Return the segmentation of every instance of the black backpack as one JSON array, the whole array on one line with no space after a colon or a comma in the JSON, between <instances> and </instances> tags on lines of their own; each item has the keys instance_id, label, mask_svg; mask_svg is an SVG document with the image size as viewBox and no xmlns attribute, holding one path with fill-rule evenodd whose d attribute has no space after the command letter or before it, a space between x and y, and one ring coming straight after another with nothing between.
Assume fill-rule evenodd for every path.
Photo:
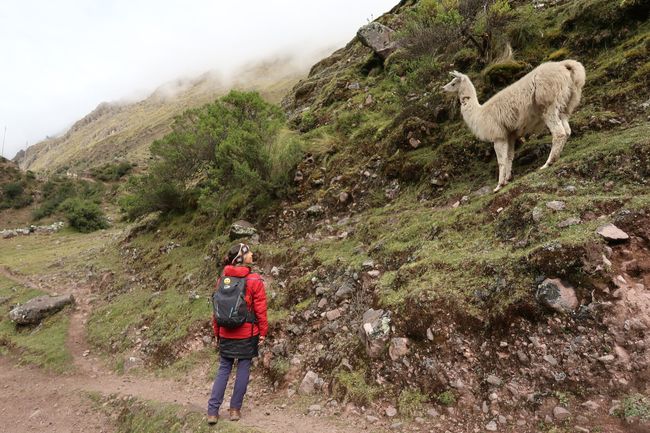
<instances>
[{"instance_id":1,"label":"black backpack","mask_svg":"<svg viewBox=\"0 0 650 433\"><path fill-rule=\"evenodd\" d=\"M216 319L217 325L227 328L237 328L246 323L255 323L256 319L254 312L249 310L245 300L246 290L246 278L223 276L220 280L218 287L212 296L212 302L214 315Z\"/></svg>"}]
</instances>

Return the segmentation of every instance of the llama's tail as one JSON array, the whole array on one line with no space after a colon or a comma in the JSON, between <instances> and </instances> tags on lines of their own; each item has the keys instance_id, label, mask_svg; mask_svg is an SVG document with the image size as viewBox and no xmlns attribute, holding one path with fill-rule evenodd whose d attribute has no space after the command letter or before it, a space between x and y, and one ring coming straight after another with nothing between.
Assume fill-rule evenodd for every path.
<instances>
[{"instance_id":1,"label":"llama's tail","mask_svg":"<svg viewBox=\"0 0 650 433\"><path fill-rule=\"evenodd\" d=\"M564 67L568 69L571 75L572 80L575 86L579 90L581 90L585 83L586 79L586 74L585 69L581 63L577 61L573 60L565 60L560 62Z\"/></svg>"}]
</instances>

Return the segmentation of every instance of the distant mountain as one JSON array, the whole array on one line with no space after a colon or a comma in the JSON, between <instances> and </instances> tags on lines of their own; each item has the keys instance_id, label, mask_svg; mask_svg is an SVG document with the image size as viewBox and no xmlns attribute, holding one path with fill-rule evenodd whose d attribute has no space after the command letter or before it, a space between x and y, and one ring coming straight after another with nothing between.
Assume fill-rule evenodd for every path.
<instances>
[{"instance_id":1,"label":"distant mountain","mask_svg":"<svg viewBox=\"0 0 650 433\"><path fill-rule=\"evenodd\" d=\"M233 88L259 91L270 102L279 102L283 96L307 71L289 58L279 58L273 60L252 64L235 73L232 78L227 79L212 71L195 78L180 79L163 84L145 99L135 102L102 102L90 113L78 121L62 135L48 138L18 153L14 159L22 169L51 173L68 170L79 171L115 160L125 160L144 165L149 157L149 144L169 132L174 117L187 109L203 105L226 93Z\"/></svg>"}]
</instances>

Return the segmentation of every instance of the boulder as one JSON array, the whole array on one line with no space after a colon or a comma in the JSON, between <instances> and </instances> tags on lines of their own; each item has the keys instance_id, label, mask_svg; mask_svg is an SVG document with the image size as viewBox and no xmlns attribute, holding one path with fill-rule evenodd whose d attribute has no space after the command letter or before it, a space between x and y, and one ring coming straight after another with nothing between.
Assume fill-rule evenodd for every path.
<instances>
[{"instance_id":1,"label":"boulder","mask_svg":"<svg viewBox=\"0 0 650 433\"><path fill-rule=\"evenodd\" d=\"M358 29L357 36L362 44L373 50L380 58L384 60L398 48L397 42L391 41L395 31L380 23L376 22L372 22Z\"/></svg>"},{"instance_id":2,"label":"boulder","mask_svg":"<svg viewBox=\"0 0 650 433\"><path fill-rule=\"evenodd\" d=\"M362 320L362 325L360 329L360 336L365 345L368 356L372 358L377 358L381 357L385 350L390 330L390 314L381 310L368 309L364 314Z\"/></svg>"},{"instance_id":3,"label":"boulder","mask_svg":"<svg viewBox=\"0 0 650 433\"><path fill-rule=\"evenodd\" d=\"M617 227L613 224L610 223L599 227L596 231L596 233L603 237L605 240L613 242L624 241L629 239L629 235L622 230Z\"/></svg>"},{"instance_id":4,"label":"boulder","mask_svg":"<svg viewBox=\"0 0 650 433\"><path fill-rule=\"evenodd\" d=\"M38 323L44 318L57 312L69 304L75 303L73 295L62 295L60 296L43 296L32 299L22 305L16 307L10 311L9 316L11 320L20 325L34 324Z\"/></svg>"},{"instance_id":5,"label":"boulder","mask_svg":"<svg viewBox=\"0 0 650 433\"><path fill-rule=\"evenodd\" d=\"M575 291L571 286L558 279L545 279L538 287L536 295L538 302L552 309L561 313L569 313L574 311L578 306L578 300L576 296Z\"/></svg>"},{"instance_id":6,"label":"boulder","mask_svg":"<svg viewBox=\"0 0 650 433\"><path fill-rule=\"evenodd\" d=\"M244 220L234 221L230 227L229 236L231 240L235 240L241 238L250 237L257 234L257 230L252 224Z\"/></svg>"}]
</instances>

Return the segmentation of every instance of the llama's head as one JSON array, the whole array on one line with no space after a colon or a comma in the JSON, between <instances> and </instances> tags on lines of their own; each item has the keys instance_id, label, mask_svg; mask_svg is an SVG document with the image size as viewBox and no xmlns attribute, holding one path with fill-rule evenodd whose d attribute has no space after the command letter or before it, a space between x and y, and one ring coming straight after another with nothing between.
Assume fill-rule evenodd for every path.
<instances>
[{"instance_id":1,"label":"llama's head","mask_svg":"<svg viewBox=\"0 0 650 433\"><path fill-rule=\"evenodd\" d=\"M454 77L451 82L442 87L443 91L454 93L458 93L460 89L462 84L465 80L469 80L467 76L457 71L453 71L449 73Z\"/></svg>"}]
</instances>

